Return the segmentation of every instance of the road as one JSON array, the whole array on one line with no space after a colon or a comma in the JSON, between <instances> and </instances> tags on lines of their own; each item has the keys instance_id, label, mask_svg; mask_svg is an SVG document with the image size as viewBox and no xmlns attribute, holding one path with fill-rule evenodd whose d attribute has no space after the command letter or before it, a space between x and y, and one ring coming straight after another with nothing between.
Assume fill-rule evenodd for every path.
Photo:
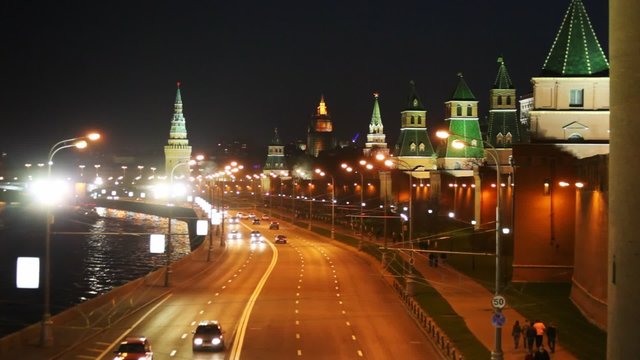
<instances>
[{"instance_id":1,"label":"road","mask_svg":"<svg viewBox=\"0 0 640 360\"><path fill-rule=\"evenodd\" d=\"M243 240L227 240L226 250L203 271L189 280L173 285L171 293L79 346L64 357L70 359L112 359L116 344L126 335L144 335L152 341L155 359L368 359L436 359L440 357L432 344L406 311L396 294L386 282L376 267L353 250L312 233L282 224L280 230L268 231L268 222L258 225L251 225L245 220L238 227L242 232ZM192 332L200 320L219 320L224 330L226 351L215 353L194 353L191 348ZM261 231L268 242L259 246L249 245L249 233L252 229ZM286 234L289 239L288 244L275 245L272 241L276 234Z\"/></svg>"}]
</instances>

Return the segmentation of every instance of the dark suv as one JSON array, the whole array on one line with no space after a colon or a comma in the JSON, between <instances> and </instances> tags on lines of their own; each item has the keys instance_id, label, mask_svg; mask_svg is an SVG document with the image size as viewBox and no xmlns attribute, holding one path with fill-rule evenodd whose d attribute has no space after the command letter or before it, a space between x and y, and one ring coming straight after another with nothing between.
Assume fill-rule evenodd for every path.
<instances>
[{"instance_id":1,"label":"dark suv","mask_svg":"<svg viewBox=\"0 0 640 360\"><path fill-rule=\"evenodd\" d=\"M214 350L224 350L223 332L220 324L216 321L204 321L199 324L194 333L192 344L194 351L209 349Z\"/></svg>"},{"instance_id":2,"label":"dark suv","mask_svg":"<svg viewBox=\"0 0 640 360\"><path fill-rule=\"evenodd\" d=\"M269 229L272 230L279 230L279 222L275 221L272 221L269 226Z\"/></svg>"}]
</instances>

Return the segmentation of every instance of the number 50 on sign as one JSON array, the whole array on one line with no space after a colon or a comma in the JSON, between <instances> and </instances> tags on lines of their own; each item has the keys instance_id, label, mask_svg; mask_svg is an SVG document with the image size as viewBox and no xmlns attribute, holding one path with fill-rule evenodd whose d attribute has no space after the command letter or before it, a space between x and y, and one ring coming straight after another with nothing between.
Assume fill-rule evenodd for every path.
<instances>
[{"instance_id":1,"label":"number 50 on sign","mask_svg":"<svg viewBox=\"0 0 640 360\"><path fill-rule=\"evenodd\" d=\"M506 305L506 300L503 296L499 295L497 295L492 298L492 307L495 309L503 309Z\"/></svg>"}]
</instances>

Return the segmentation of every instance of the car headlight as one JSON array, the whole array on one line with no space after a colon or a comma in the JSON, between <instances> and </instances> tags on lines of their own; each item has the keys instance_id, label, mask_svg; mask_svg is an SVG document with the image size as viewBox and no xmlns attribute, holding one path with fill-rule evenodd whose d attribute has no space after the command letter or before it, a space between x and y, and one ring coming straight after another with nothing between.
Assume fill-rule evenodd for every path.
<instances>
[{"instance_id":1,"label":"car headlight","mask_svg":"<svg viewBox=\"0 0 640 360\"><path fill-rule=\"evenodd\" d=\"M195 346L196 345L202 345L203 341L201 338L194 338L193 342Z\"/></svg>"},{"instance_id":2,"label":"car headlight","mask_svg":"<svg viewBox=\"0 0 640 360\"><path fill-rule=\"evenodd\" d=\"M121 356L117 356L113 358L115 359L113 360L121 360L125 359Z\"/></svg>"},{"instance_id":3,"label":"car headlight","mask_svg":"<svg viewBox=\"0 0 640 360\"><path fill-rule=\"evenodd\" d=\"M219 345L221 343L221 339L219 338L213 338L212 340L212 344L215 345Z\"/></svg>"}]
</instances>

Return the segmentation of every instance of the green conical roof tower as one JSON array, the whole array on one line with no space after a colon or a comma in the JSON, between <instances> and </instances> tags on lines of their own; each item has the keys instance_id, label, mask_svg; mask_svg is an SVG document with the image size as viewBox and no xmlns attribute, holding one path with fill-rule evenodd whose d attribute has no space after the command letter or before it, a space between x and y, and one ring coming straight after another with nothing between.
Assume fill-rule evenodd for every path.
<instances>
[{"instance_id":1,"label":"green conical roof tower","mask_svg":"<svg viewBox=\"0 0 640 360\"><path fill-rule=\"evenodd\" d=\"M367 135L367 141L363 150L364 156L373 156L379 153L381 153L386 156L389 152L386 141L386 136L384 133L384 129L382 121L379 103L379 93L373 93L374 101L372 114L369 126L369 132Z\"/></svg>"},{"instance_id":2,"label":"green conical roof tower","mask_svg":"<svg viewBox=\"0 0 640 360\"><path fill-rule=\"evenodd\" d=\"M407 107L401 113L401 125L400 136L395 146L394 155L398 157L430 157L434 155L434 151L427 133L426 111L417 93L415 86L415 82L410 81L410 89Z\"/></svg>"},{"instance_id":3,"label":"green conical roof tower","mask_svg":"<svg viewBox=\"0 0 640 360\"><path fill-rule=\"evenodd\" d=\"M569 7L543 66L542 75L551 77L560 76L608 76L609 64L595 34L584 6L581 0L571 0Z\"/></svg>"},{"instance_id":4,"label":"green conical roof tower","mask_svg":"<svg viewBox=\"0 0 640 360\"><path fill-rule=\"evenodd\" d=\"M517 113L516 104L516 91L512 83L503 58L498 56L498 73L492 89L490 91L490 98L488 124L487 141L496 148L511 148L513 144L525 142L523 134L526 134L520 123Z\"/></svg>"},{"instance_id":5,"label":"green conical roof tower","mask_svg":"<svg viewBox=\"0 0 640 360\"><path fill-rule=\"evenodd\" d=\"M458 73L459 80L457 85L451 97L451 100L458 101L458 100L465 101L475 101L476 99L466 83L463 77L462 73Z\"/></svg>"},{"instance_id":6,"label":"green conical roof tower","mask_svg":"<svg viewBox=\"0 0 640 360\"><path fill-rule=\"evenodd\" d=\"M444 157L445 169L468 169L471 165L474 159L479 159L484 157L484 148L478 119L478 102L466 83L461 73L458 73L458 83L451 99L445 103L446 108L445 121L449 122L449 127L448 131L450 135L447 140L446 147L443 154ZM465 147L456 147L456 141L464 143Z\"/></svg>"},{"instance_id":7,"label":"green conical roof tower","mask_svg":"<svg viewBox=\"0 0 640 360\"><path fill-rule=\"evenodd\" d=\"M189 166L175 167L180 163L188 163L191 156L191 149L187 136L186 121L183 112L183 105L181 97L180 82L177 82L177 87L174 108L174 113L172 118L168 143L164 148L165 156L165 170L168 176L174 169L174 175L178 176L189 177Z\"/></svg>"},{"instance_id":8,"label":"green conical roof tower","mask_svg":"<svg viewBox=\"0 0 640 360\"><path fill-rule=\"evenodd\" d=\"M500 56L497 61L499 65L499 67L495 82L494 83L493 89L513 89L514 87L506 67L502 56Z\"/></svg>"}]
</instances>

